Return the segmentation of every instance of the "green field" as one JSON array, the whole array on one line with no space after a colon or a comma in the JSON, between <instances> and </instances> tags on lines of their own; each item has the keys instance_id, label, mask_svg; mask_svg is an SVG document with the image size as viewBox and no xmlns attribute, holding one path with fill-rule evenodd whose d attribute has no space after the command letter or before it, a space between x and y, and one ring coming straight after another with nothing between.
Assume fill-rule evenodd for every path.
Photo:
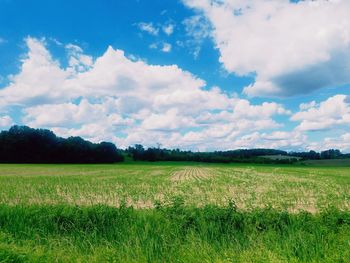
<instances>
[{"instance_id":1,"label":"green field","mask_svg":"<svg viewBox=\"0 0 350 263\"><path fill-rule=\"evenodd\" d=\"M350 158L345 158L347 159L334 159L316 160L312 160L304 161L303 163L310 166L327 166L332 167L336 166L341 167L350 167Z\"/></svg>"},{"instance_id":2,"label":"green field","mask_svg":"<svg viewBox=\"0 0 350 263\"><path fill-rule=\"evenodd\" d=\"M299 165L291 166L281 165L170 163L129 163L114 165L0 165L0 262L287 262L348 262L350 255L350 168L346 166L311 166Z\"/></svg>"}]
</instances>

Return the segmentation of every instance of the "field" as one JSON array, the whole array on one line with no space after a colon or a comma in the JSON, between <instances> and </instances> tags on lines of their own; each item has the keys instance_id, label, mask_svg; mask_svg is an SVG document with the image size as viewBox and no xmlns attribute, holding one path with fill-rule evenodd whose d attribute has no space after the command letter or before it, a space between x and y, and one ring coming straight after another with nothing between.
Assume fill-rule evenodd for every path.
<instances>
[{"instance_id":1,"label":"field","mask_svg":"<svg viewBox=\"0 0 350 263\"><path fill-rule=\"evenodd\" d=\"M349 166L261 165L174 163L129 163L114 165L0 165L0 262L161 262L346 262L350 257L350 172Z\"/></svg>"},{"instance_id":2,"label":"field","mask_svg":"<svg viewBox=\"0 0 350 263\"><path fill-rule=\"evenodd\" d=\"M209 204L224 205L230 200L234 200L239 209L245 210L270 206L279 210L286 210L294 212L300 210L308 211L313 213L331 206L346 210L350 210L350 167L314 167L292 166L226 165L212 165L184 163L179 164L173 163L141 164L95 165L0 165L0 199L2 204L19 205L26 205L39 204L51 205L66 204L87 206L101 204L117 207L122 203L139 208L153 208L156 202L168 203L176 197L182 197L187 205L202 206Z\"/></svg>"},{"instance_id":3,"label":"field","mask_svg":"<svg viewBox=\"0 0 350 263\"><path fill-rule=\"evenodd\" d=\"M328 166L335 167L333 166L346 167L350 167L350 158L346 158L348 159L337 159L319 160L312 160L304 161L303 163L310 166Z\"/></svg>"}]
</instances>

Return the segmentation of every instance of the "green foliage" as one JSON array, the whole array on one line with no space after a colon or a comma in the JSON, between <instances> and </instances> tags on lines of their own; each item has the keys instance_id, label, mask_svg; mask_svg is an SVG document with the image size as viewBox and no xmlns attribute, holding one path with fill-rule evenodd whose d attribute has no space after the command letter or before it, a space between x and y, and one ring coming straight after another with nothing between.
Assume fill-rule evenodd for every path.
<instances>
[{"instance_id":1,"label":"green foliage","mask_svg":"<svg viewBox=\"0 0 350 263\"><path fill-rule=\"evenodd\" d=\"M307 213L293 214L266 208L247 212L236 210L232 203L224 207L208 206L200 208L185 206L180 199L175 199L173 204L163 206L158 209L148 210L136 210L129 207L113 208L105 206L80 207L66 206L0 206L0 262L82 262L105 262L227 262L231 261L238 262L286 261L291 262L346 262L350 255L349 245L350 239L350 213L332 209L314 215Z\"/></svg>"},{"instance_id":2,"label":"green foliage","mask_svg":"<svg viewBox=\"0 0 350 263\"><path fill-rule=\"evenodd\" d=\"M103 142L97 144L84 140L79 137L70 137L66 139L58 137L51 131L43 129L34 129L24 126L14 126L8 131L4 131L0 132L0 163L111 163L123 161L123 156L113 143Z\"/></svg>"}]
</instances>

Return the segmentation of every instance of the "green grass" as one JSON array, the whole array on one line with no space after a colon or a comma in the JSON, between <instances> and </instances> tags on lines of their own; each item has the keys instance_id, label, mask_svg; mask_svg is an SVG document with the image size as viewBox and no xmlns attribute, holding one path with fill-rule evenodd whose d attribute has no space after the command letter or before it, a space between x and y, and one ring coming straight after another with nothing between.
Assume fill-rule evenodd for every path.
<instances>
[{"instance_id":1,"label":"green grass","mask_svg":"<svg viewBox=\"0 0 350 263\"><path fill-rule=\"evenodd\" d=\"M218 207L207 206L200 208L182 206L178 201L171 206L155 209L139 210L123 207L117 209L105 206L84 207L56 206L0 206L0 259L6 262L73 262L347 262L350 257L350 213L331 210L315 215L307 213L292 214L267 209L244 212L235 211L234 206Z\"/></svg>"},{"instance_id":2,"label":"green grass","mask_svg":"<svg viewBox=\"0 0 350 263\"><path fill-rule=\"evenodd\" d=\"M0 165L0 262L348 262L350 255L350 169L346 167L295 165L266 165L175 163L130 163L114 165Z\"/></svg>"},{"instance_id":3,"label":"green grass","mask_svg":"<svg viewBox=\"0 0 350 263\"><path fill-rule=\"evenodd\" d=\"M350 158L346 158L348 159L338 159L320 160L312 160L304 161L303 163L307 165L317 166L321 166L336 167L336 166L341 167L350 167Z\"/></svg>"}]
</instances>

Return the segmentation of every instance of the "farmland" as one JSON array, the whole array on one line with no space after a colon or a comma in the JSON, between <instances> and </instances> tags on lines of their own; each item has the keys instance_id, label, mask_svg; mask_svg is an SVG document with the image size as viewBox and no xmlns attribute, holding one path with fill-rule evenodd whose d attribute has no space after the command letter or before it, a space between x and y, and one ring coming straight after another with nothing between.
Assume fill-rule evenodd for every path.
<instances>
[{"instance_id":1,"label":"farmland","mask_svg":"<svg viewBox=\"0 0 350 263\"><path fill-rule=\"evenodd\" d=\"M122 203L139 208L153 208L156 202L169 202L175 197L182 197L187 205L201 206L209 204L218 205L224 205L230 200L234 200L238 208L245 210L270 206L279 210L296 211L300 210L315 212L331 206L341 209L350 209L350 167L325 167L242 165L199 164L187 163L163 163L151 164L146 163L134 164L102 165L1 165L0 173L1 203L15 205L43 204L48 205L66 204L86 206L100 204L117 207Z\"/></svg>"},{"instance_id":2,"label":"farmland","mask_svg":"<svg viewBox=\"0 0 350 263\"><path fill-rule=\"evenodd\" d=\"M129 163L113 165L0 165L0 262L52 261L65 262L85 261L98 262L104 261L117 262L266 262L302 261L346 262L350 255L350 170L348 166L298 166L180 163L163 162L159 163Z\"/></svg>"}]
</instances>

